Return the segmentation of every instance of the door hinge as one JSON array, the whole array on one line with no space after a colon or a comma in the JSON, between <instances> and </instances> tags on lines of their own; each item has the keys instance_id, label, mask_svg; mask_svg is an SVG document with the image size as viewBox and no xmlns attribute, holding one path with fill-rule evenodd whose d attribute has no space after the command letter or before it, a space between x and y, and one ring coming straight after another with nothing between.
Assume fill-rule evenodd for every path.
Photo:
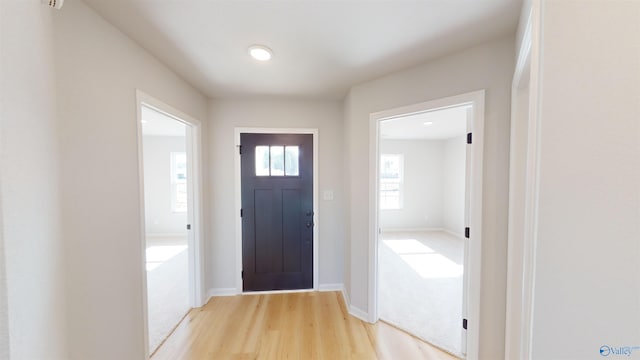
<instances>
[{"instance_id":1,"label":"door hinge","mask_svg":"<svg viewBox=\"0 0 640 360\"><path fill-rule=\"evenodd\" d=\"M468 133L467 136L467 144L472 144L472 133Z\"/></svg>"},{"instance_id":2,"label":"door hinge","mask_svg":"<svg viewBox=\"0 0 640 360\"><path fill-rule=\"evenodd\" d=\"M243 209L240 209L240 217L243 217Z\"/></svg>"},{"instance_id":3,"label":"door hinge","mask_svg":"<svg viewBox=\"0 0 640 360\"><path fill-rule=\"evenodd\" d=\"M463 329L467 330L468 322L468 320L467 319L463 319L462 324Z\"/></svg>"},{"instance_id":4,"label":"door hinge","mask_svg":"<svg viewBox=\"0 0 640 360\"><path fill-rule=\"evenodd\" d=\"M236 145L238 146L239 154L242 155L242 145Z\"/></svg>"},{"instance_id":5,"label":"door hinge","mask_svg":"<svg viewBox=\"0 0 640 360\"><path fill-rule=\"evenodd\" d=\"M469 227L465 227L465 238L470 238L470 229Z\"/></svg>"},{"instance_id":6,"label":"door hinge","mask_svg":"<svg viewBox=\"0 0 640 360\"><path fill-rule=\"evenodd\" d=\"M241 278L244 279L244 272L242 269L241 274Z\"/></svg>"},{"instance_id":7,"label":"door hinge","mask_svg":"<svg viewBox=\"0 0 640 360\"><path fill-rule=\"evenodd\" d=\"M187 230L191 230L191 224L187 224L186 227Z\"/></svg>"}]
</instances>

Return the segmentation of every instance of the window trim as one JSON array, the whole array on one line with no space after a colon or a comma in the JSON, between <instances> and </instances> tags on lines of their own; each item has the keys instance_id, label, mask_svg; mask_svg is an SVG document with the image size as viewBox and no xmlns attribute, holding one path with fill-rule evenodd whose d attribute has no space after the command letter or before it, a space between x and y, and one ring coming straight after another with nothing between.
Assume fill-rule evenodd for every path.
<instances>
[{"instance_id":1,"label":"window trim","mask_svg":"<svg viewBox=\"0 0 640 360\"><path fill-rule=\"evenodd\" d=\"M404 154L400 153L384 153L380 155L380 170L379 181L380 181L378 193L379 201L379 206L381 211L386 211L403 210L404 204L403 200L404 198ZM382 194L382 183L398 183L398 207L383 207ZM384 157L391 157L393 156L398 158L399 175L397 180L395 179L383 179L381 175L382 167L382 162Z\"/></svg>"},{"instance_id":2,"label":"window trim","mask_svg":"<svg viewBox=\"0 0 640 360\"><path fill-rule=\"evenodd\" d=\"M183 185L187 187L187 183L188 173L185 167L185 179L177 179L177 157L184 154L185 160L185 166L187 166L186 159L187 155L185 151L170 151L170 173L171 195L171 212L175 214L180 214L188 212L188 188L187 191L187 200L186 205L183 210L178 208L177 204L178 204L177 198L178 194L178 185Z\"/></svg>"}]
</instances>

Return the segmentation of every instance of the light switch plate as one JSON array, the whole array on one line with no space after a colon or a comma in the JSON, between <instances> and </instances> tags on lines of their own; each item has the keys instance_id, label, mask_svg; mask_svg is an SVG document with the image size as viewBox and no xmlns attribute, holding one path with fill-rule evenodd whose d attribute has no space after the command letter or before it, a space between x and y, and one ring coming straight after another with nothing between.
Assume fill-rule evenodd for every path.
<instances>
[{"instance_id":1,"label":"light switch plate","mask_svg":"<svg viewBox=\"0 0 640 360\"><path fill-rule=\"evenodd\" d=\"M334 192L331 190L326 190L324 191L323 192L323 200L329 201L334 200Z\"/></svg>"}]
</instances>

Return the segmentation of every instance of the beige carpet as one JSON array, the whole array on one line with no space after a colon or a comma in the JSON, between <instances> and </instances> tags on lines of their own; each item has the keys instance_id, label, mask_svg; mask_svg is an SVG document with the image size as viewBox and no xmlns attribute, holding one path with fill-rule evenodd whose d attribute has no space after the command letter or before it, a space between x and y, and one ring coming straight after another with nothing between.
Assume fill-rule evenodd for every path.
<instances>
[{"instance_id":1,"label":"beige carpet","mask_svg":"<svg viewBox=\"0 0 640 360\"><path fill-rule=\"evenodd\" d=\"M149 354L153 353L162 342L190 309L189 303L188 268L188 255L186 237L182 238L148 238L147 243L147 289L148 311Z\"/></svg>"},{"instance_id":2,"label":"beige carpet","mask_svg":"<svg viewBox=\"0 0 640 360\"><path fill-rule=\"evenodd\" d=\"M396 232L382 234L379 244L379 310L380 318L422 339L456 355L461 355L463 260L463 240L443 232Z\"/></svg>"}]
</instances>

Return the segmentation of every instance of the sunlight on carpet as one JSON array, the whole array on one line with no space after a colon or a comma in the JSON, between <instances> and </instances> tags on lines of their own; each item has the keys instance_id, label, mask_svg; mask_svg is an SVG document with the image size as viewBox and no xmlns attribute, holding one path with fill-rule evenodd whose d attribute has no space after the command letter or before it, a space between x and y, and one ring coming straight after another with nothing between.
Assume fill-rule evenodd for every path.
<instances>
[{"instance_id":1,"label":"sunlight on carpet","mask_svg":"<svg viewBox=\"0 0 640 360\"><path fill-rule=\"evenodd\" d=\"M169 260L177 255L183 251L187 249L187 245L164 245L162 246L151 246L146 249L146 270L149 271L153 270L159 266L163 263Z\"/></svg>"},{"instance_id":2,"label":"sunlight on carpet","mask_svg":"<svg viewBox=\"0 0 640 360\"><path fill-rule=\"evenodd\" d=\"M148 312L149 350L151 354L170 333L174 327L190 309L188 291L188 245L154 245L146 249L147 261L147 290Z\"/></svg>"},{"instance_id":3,"label":"sunlight on carpet","mask_svg":"<svg viewBox=\"0 0 640 360\"><path fill-rule=\"evenodd\" d=\"M395 239L393 240L384 240L384 244L390 248L404 261L423 278L441 278L458 277L463 275L463 265L458 264L444 256L436 252L427 246L414 239Z\"/></svg>"},{"instance_id":4,"label":"sunlight on carpet","mask_svg":"<svg viewBox=\"0 0 640 360\"><path fill-rule=\"evenodd\" d=\"M463 259L463 241L443 232L408 233L383 233L379 248L379 310L380 318L414 335L454 354L461 354L461 342Z\"/></svg>"}]
</instances>

